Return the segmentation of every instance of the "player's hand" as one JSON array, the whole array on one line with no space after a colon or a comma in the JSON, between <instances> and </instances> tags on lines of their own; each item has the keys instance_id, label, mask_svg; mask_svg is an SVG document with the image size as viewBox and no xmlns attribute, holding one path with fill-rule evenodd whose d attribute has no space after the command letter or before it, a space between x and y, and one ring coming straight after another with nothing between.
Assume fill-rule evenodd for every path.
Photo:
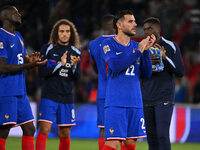
<instances>
[{"instance_id":1,"label":"player's hand","mask_svg":"<svg viewBox=\"0 0 200 150\"><path fill-rule=\"evenodd\" d=\"M152 34L147 42L145 46L145 50L147 50L151 47L152 47L156 40L156 38L154 34Z\"/></svg>"},{"instance_id":2,"label":"player's hand","mask_svg":"<svg viewBox=\"0 0 200 150\"><path fill-rule=\"evenodd\" d=\"M138 50L142 53L143 53L148 42L150 40L150 36L148 36L140 42L138 46Z\"/></svg>"},{"instance_id":3,"label":"player's hand","mask_svg":"<svg viewBox=\"0 0 200 150\"><path fill-rule=\"evenodd\" d=\"M155 44L155 47L158 47L162 52L162 57L165 61L166 57L166 51L164 47L162 45L162 48L159 44Z\"/></svg>"},{"instance_id":4,"label":"player's hand","mask_svg":"<svg viewBox=\"0 0 200 150\"><path fill-rule=\"evenodd\" d=\"M36 65L42 65L47 64L45 63L49 60L47 59L46 59L42 61L41 62L41 58L40 61L38 61L37 60ZM39 57L42 58L44 56Z\"/></svg>"},{"instance_id":5,"label":"player's hand","mask_svg":"<svg viewBox=\"0 0 200 150\"><path fill-rule=\"evenodd\" d=\"M41 58L38 56L40 56L40 52L33 52L31 55L31 57L29 57L29 61L30 63L34 62L41 61Z\"/></svg>"},{"instance_id":6,"label":"player's hand","mask_svg":"<svg viewBox=\"0 0 200 150\"><path fill-rule=\"evenodd\" d=\"M71 59L71 66L75 65L80 61L80 57L78 56L77 58L75 55L73 59Z\"/></svg>"},{"instance_id":7,"label":"player's hand","mask_svg":"<svg viewBox=\"0 0 200 150\"><path fill-rule=\"evenodd\" d=\"M61 58L62 67L63 66L65 66L67 62L67 55L68 51L66 51Z\"/></svg>"}]
</instances>

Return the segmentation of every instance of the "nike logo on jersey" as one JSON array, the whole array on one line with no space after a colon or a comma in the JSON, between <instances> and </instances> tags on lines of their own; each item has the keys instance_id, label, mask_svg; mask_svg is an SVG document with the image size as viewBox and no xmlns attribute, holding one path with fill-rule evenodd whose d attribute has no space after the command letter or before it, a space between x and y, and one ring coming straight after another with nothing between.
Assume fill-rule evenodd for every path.
<instances>
[{"instance_id":1,"label":"nike logo on jersey","mask_svg":"<svg viewBox=\"0 0 200 150\"><path fill-rule=\"evenodd\" d=\"M53 56L58 56L58 54L53 54Z\"/></svg>"},{"instance_id":2,"label":"nike logo on jersey","mask_svg":"<svg viewBox=\"0 0 200 150\"><path fill-rule=\"evenodd\" d=\"M168 105L168 103L164 103L164 105Z\"/></svg>"},{"instance_id":3,"label":"nike logo on jersey","mask_svg":"<svg viewBox=\"0 0 200 150\"><path fill-rule=\"evenodd\" d=\"M11 47L12 48L16 45L14 44L9 46Z\"/></svg>"},{"instance_id":4,"label":"nike logo on jersey","mask_svg":"<svg viewBox=\"0 0 200 150\"><path fill-rule=\"evenodd\" d=\"M116 55L119 55L123 52L116 52Z\"/></svg>"}]
</instances>

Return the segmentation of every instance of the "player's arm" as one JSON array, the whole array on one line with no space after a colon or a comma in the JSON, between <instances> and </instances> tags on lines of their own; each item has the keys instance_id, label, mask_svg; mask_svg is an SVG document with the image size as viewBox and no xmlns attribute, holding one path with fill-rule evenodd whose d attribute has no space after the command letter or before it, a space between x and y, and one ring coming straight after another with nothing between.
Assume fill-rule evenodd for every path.
<instances>
[{"instance_id":1,"label":"player's arm","mask_svg":"<svg viewBox=\"0 0 200 150\"><path fill-rule=\"evenodd\" d=\"M97 74L98 74L98 71L97 66L95 60L93 56L93 51L95 51L96 46L95 48L96 45L94 40L89 43L89 48L90 60L92 67Z\"/></svg>"},{"instance_id":2,"label":"player's arm","mask_svg":"<svg viewBox=\"0 0 200 150\"><path fill-rule=\"evenodd\" d=\"M73 73L72 77L74 80L78 80L80 77L80 60L77 64L72 66L72 73Z\"/></svg>"},{"instance_id":3,"label":"player's arm","mask_svg":"<svg viewBox=\"0 0 200 150\"><path fill-rule=\"evenodd\" d=\"M11 64L7 64L6 60L8 59L1 57L0 58L0 74L5 73L11 73L19 71L26 69L31 68L35 66L37 66L37 62L36 61L34 62L23 64L19 65Z\"/></svg>"},{"instance_id":4,"label":"player's arm","mask_svg":"<svg viewBox=\"0 0 200 150\"><path fill-rule=\"evenodd\" d=\"M47 60L47 63L45 65L39 66L39 75L42 77L47 77L53 75L58 69L62 67L62 63L61 62L59 63L55 62L57 61L48 57L48 52L46 55L46 52L48 48L46 45L42 47L40 53L41 56L43 56L41 59L43 60L41 61L46 60Z\"/></svg>"},{"instance_id":5,"label":"player's arm","mask_svg":"<svg viewBox=\"0 0 200 150\"><path fill-rule=\"evenodd\" d=\"M109 43L109 41L104 41L102 44L103 49L104 53L104 59L106 62L109 68L114 72L119 72L126 69L132 64L141 56L141 52L139 50L135 49L136 50L131 49L127 49L127 53L120 52L116 52L116 51L112 45L112 44Z\"/></svg>"},{"instance_id":6,"label":"player's arm","mask_svg":"<svg viewBox=\"0 0 200 150\"><path fill-rule=\"evenodd\" d=\"M141 68L142 76L146 78L150 78L152 73L152 67L151 60L150 56L149 51L144 51L143 55L142 53L141 62Z\"/></svg>"},{"instance_id":7,"label":"player's arm","mask_svg":"<svg viewBox=\"0 0 200 150\"><path fill-rule=\"evenodd\" d=\"M78 56L74 56L72 59L71 57L70 64L72 68L72 77L74 80L78 80L80 77L80 58L81 52L79 56L79 53ZM66 53L62 56L61 61L63 65L66 65L67 59L67 52L64 52ZM64 60L64 64L63 62Z\"/></svg>"},{"instance_id":8,"label":"player's arm","mask_svg":"<svg viewBox=\"0 0 200 150\"><path fill-rule=\"evenodd\" d=\"M174 51L170 46L166 51L164 48L165 47L161 47L159 48L164 49L163 51L167 52L163 54L166 56L164 57L163 58L165 62L169 68L171 72L175 73L176 76L181 77L184 75L185 70L181 54L179 47L175 44L174 43L175 49Z\"/></svg>"}]
</instances>

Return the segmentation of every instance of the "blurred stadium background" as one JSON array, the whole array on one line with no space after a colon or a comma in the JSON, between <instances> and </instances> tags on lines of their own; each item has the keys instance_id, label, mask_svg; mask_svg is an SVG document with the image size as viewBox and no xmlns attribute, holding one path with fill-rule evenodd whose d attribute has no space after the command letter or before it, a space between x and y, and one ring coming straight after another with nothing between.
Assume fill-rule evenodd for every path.
<instances>
[{"instance_id":1,"label":"blurred stadium background","mask_svg":"<svg viewBox=\"0 0 200 150\"><path fill-rule=\"evenodd\" d=\"M174 111L170 130L172 142L178 142L182 143L187 142L200 142L200 64L200 0L1 0L0 5L4 5L8 3L14 4L19 10L22 15L23 23L18 29L25 39L25 44L29 54L30 54L34 51L39 51L42 45L48 42L49 35L53 24L59 19L66 18L74 22L80 35L81 41L82 58L81 65L81 79L75 84L74 91L75 95L76 113L77 126L72 128L71 137L74 138L98 139L98 130L96 127L96 107L97 77L90 64L88 48L89 41L92 40L102 34L102 31L100 23L102 16L109 13L114 14L118 11L124 9L132 9L134 13L138 26L136 35L133 39L138 41L143 38L143 32L142 27L144 19L150 16L158 17L161 20L162 34L166 39L174 41L180 46L186 70L184 78L176 79L176 92L175 99L176 107ZM35 116L37 116L37 109L40 99L41 87L42 81L39 77L37 68L26 71L26 75L27 91ZM20 129L14 128L9 136L17 136L21 135ZM57 128L55 124L49 137L57 137Z\"/></svg>"}]
</instances>

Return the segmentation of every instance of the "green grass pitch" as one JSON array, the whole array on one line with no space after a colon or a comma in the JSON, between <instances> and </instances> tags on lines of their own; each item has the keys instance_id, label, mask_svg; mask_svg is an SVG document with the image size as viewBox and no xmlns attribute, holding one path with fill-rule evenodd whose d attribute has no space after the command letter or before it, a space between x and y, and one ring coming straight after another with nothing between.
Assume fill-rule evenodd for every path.
<instances>
[{"instance_id":1,"label":"green grass pitch","mask_svg":"<svg viewBox=\"0 0 200 150\"><path fill-rule=\"evenodd\" d=\"M71 139L71 149L69 150L98 150L98 141L96 140L87 140L75 139ZM172 150L200 150L200 144L198 143L185 143L183 144L176 143L172 144ZM21 150L21 138L16 138L10 137L7 139L6 146L6 150ZM47 145L46 150L58 150L59 143L59 139L57 138L49 138L47 141ZM136 150L148 150L148 146L146 142L137 142L136 146ZM120 150L119 148L118 150Z\"/></svg>"}]
</instances>

